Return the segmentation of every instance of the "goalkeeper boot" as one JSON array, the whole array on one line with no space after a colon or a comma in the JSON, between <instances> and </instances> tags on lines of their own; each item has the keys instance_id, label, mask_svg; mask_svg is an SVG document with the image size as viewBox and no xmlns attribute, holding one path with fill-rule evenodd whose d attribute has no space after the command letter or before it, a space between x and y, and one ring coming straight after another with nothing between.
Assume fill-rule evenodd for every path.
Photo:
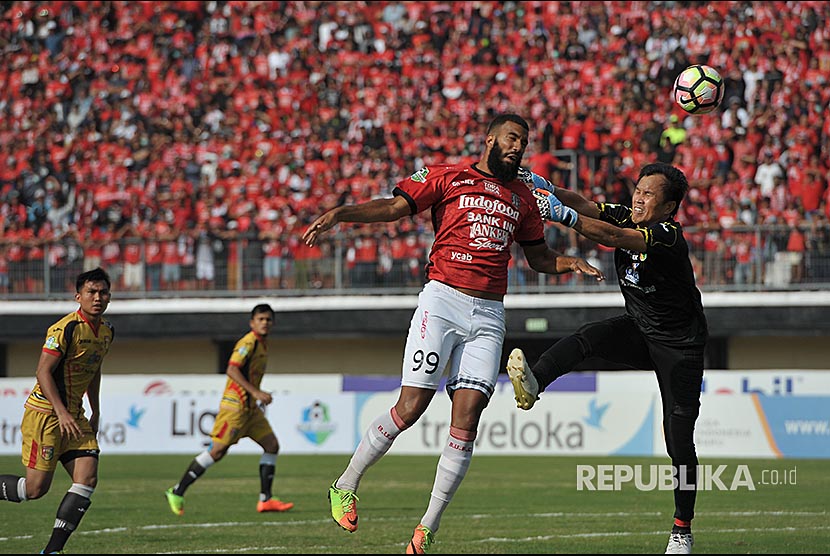
<instances>
[{"instance_id":1,"label":"goalkeeper boot","mask_svg":"<svg viewBox=\"0 0 830 556\"><path fill-rule=\"evenodd\" d=\"M264 512L281 512L289 510L295 505L291 502L284 502L276 498L272 498L267 500L257 502L257 511L261 513Z\"/></svg>"},{"instance_id":2,"label":"goalkeeper boot","mask_svg":"<svg viewBox=\"0 0 830 556\"><path fill-rule=\"evenodd\" d=\"M355 532L358 526L358 519L356 503L359 499L354 491L338 489L335 482L331 486L329 490L328 496L331 506L331 515L335 522L348 532Z\"/></svg>"},{"instance_id":3,"label":"goalkeeper boot","mask_svg":"<svg viewBox=\"0 0 830 556\"><path fill-rule=\"evenodd\" d=\"M419 524L415 529L411 540L406 549L406 554L426 554L434 541L434 534L429 528L421 524Z\"/></svg>"},{"instance_id":4,"label":"goalkeeper boot","mask_svg":"<svg viewBox=\"0 0 830 556\"><path fill-rule=\"evenodd\" d=\"M523 351L519 348L514 348L509 356L507 366L507 372L513 386L518 408L528 410L533 406L538 397L538 393L539 389L537 381L527 363Z\"/></svg>"},{"instance_id":5,"label":"goalkeeper boot","mask_svg":"<svg viewBox=\"0 0 830 556\"><path fill-rule=\"evenodd\" d=\"M178 495L173 492L173 486L165 491L165 494L171 510L175 515L182 516L184 513L184 500L183 496Z\"/></svg>"},{"instance_id":6,"label":"goalkeeper boot","mask_svg":"<svg viewBox=\"0 0 830 556\"><path fill-rule=\"evenodd\" d=\"M691 554L694 542L692 534L690 530L688 533L672 532L666 549L665 554Z\"/></svg>"}]
</instances>

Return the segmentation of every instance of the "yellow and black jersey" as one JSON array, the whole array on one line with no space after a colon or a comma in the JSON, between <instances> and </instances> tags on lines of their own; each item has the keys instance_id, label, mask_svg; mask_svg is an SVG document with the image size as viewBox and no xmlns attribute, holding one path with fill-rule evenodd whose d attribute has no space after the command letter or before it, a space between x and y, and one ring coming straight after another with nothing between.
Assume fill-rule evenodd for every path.
<instances>
[{"instance_id":1,"label":"yellow and black jersey","mask_svg":"<svg viewBox=\"0 0 830 556\"><path fill-rule=\"evenodd\" d=\"M267 345L264 339L259 337L252 330L238 341L229 360L229 365L238 367L242 375L255 387L259 388L266 370L267 360ZM249 396L246 390L229 376L219 407L240 410L254 408L255 400Z\"/></svg>"},{"instance_id":2,"label":"yellow and black jersey","mask_svg":"<svg viewBox=\"0 0 830 556\"><path fill-rule=\"evenodd\" d=\"M90 383L98 372L114 338L114 329L109 321L104 320L96 327L84 318L79 310L65 316L48 329L42 351L61 358L52 374L62 401L72 416L83 415L83 397ZM30 409L45 413L53 413L53 407L41 390L40 384L37 383L24 405Z\"/></svg>"}]
</instances>

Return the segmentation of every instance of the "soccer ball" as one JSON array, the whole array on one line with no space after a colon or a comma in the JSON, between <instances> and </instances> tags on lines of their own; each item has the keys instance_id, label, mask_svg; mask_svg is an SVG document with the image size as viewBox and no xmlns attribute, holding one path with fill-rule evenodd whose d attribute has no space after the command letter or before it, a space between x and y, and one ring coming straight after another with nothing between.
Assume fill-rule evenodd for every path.
<instances>
[{"instance_id":1,"label":"soccer ball","mask_svg":"<svg viewBox=\"0 0 830 556\"><path fill-rule=\"evenodd\" d=\"M704 114L709 113L716 109L723 99L725 87L720 74L712 67L705 65L692 65L681 72L676 79L672 91L673 99L682 109L691 114Z\"/></svg>"}]
</instances>

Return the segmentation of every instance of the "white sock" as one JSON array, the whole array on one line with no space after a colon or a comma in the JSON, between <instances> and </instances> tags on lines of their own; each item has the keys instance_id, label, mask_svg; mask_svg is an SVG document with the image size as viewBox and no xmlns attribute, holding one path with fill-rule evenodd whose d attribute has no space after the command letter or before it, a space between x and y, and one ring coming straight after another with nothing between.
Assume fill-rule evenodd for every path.
<instances>
[{"instance_id":1,"label":"white sock","mask_svg":"<svg viewBox=\"0 0 830 556\"><path fill-rule=\"evenodd\" d=\"M18 481L17 486L17 490L18 496L21 502L27 501L26 488L26 477L21 477Z\"/></svg>"},{"instance_id":2,"label":"white sock","mask_svg":"<svg viewBox=\"0 0 830 556\"><path fill-rule=\"evenodd\" d=\"M465 476L471 462L476 435L476 431L468 431L454 427L450 427L450 434L438 462L435 480L427 510L420 523L429 528L433 533L437 533L442 515Z\"/></svg>"},{"instance_id":3,"label":"white sock","mask_svg":"<svg viewBox=\"0 0 830 556\"><path fill-rule=\"evenodd\" d=\"M388 452L397 436L407 428L406 424L402 421L393 407L390 411L378 416L371 424L361 440L346 469L339 479L335 483L335 487L347 490L356 491L362 476L366 470Z\"/></svg>"},{"instance_id":4,"label":"white sock","mask_svg":"<svg viewBox=\"0 0 830 556\"><path fill-rule=\"evenodd\" d=\"M94 487L92 487L78 483L73 483L67 491L89 499L94 491Z\"/></svg>"},{"instance_id":5,"label":"white sock","mask_svg":"<svg viewBox=\"0 0 830 556\"><path fill-rule=\"evenodd\" d=\"M195 461L201 466L206 469L213 465L215 462L208 451L204 451L195 457Z\"/></svg>"}]
</instances>

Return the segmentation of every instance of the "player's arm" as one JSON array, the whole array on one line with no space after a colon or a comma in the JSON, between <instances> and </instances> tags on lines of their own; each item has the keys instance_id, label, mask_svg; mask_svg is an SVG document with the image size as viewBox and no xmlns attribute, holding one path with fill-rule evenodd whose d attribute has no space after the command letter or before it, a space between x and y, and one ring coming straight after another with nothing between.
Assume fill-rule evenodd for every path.
<instances>
[{"instance_id":1,"label":"player's arm","mask_svg":"<svg viewBox=\"0 0 830 556\"><path fill-rule=\"evenodd\" d=\"M563 204L575 210L580 214L592 218L599 218L600 213L596 203L588 199L576 192L558 186L554 186L554 194Z\"/></svg>"},{"instance_id":2,"label":"player's arm","mask_svg":"<svg viewBox=\"0 0 830 556\"><path fill-rule=\"evenodd\" d=\"M99 366L98 370L88 386L87 393L87 397L90 407L91 413L88 420L93 431L97 433L99 429L100 415L100 394L101 372L101 367Z\"/></svg>"},{"instance_id":3,"label":"player's arm","mask_svg":"<svg viewBox=\"0 0 830 556\"><path fill-rule=\"evenodd\" d=\"M233 363L229 363L226 370L226 374L233 380L245 389L248 394L258 401L266 405L270 404L272 401L272 397L270 393L263 391L256 387L249 381L244 376L237 365Z\"/></svg>"},{"instance_id":4,"label":"player's arm","mask_svg":"<svg viewBox=\"0 0 830 556\"><path fill-rule=\"evenodd\" d=\"M605 279L602 271L594 267L582 258L567 256L549 248L543 243L539 244L522 246L527 261L530 267L537 272L549 274L561 274L569 272L574 272L578 274L583 273L594 276L599 280Z\"/></svg>"},{"instance_id":5,"label":"player's arm","mask_svg":"<svg viewBox=\"0 0 830 556\"><path fill-rule=\"evenodd\" d=\"M621 228L595 218L588 217L583 215L576 222L572 228L589 239L608 247L618 248L622 248L641 253L646 252L647 248L645 237L641 231L629 228Z\"/></svg>"},{"instance_id":6,"label":"player's arm","mask_svg":"<svg viewBox=\"0 0 830 556\"><path fill-rule=\"evenodd\" d=\"M392 222L413 213L408 201L403 197L397 195L391 198L378 199L354 205L345 205L332 209L316 219L303 234L303 239L307 245L311 246L316 242L320 234L330 229L341 222L363 223Z\"/></svg>"},{"instance_id":7,"label":"player's arm","mask_svg":"<svg viewBox=\"0 0 830 556\"><path fill-rule=\"evenodd\" d=\"M76 438L80 438L82 434L79 426L62 401L53 374L62 357L42 350L37 366L36 377L41 390L47 399L51 404L56 415L59 421L60 430L62 435Z\"/></svg>"}]
</instances>

